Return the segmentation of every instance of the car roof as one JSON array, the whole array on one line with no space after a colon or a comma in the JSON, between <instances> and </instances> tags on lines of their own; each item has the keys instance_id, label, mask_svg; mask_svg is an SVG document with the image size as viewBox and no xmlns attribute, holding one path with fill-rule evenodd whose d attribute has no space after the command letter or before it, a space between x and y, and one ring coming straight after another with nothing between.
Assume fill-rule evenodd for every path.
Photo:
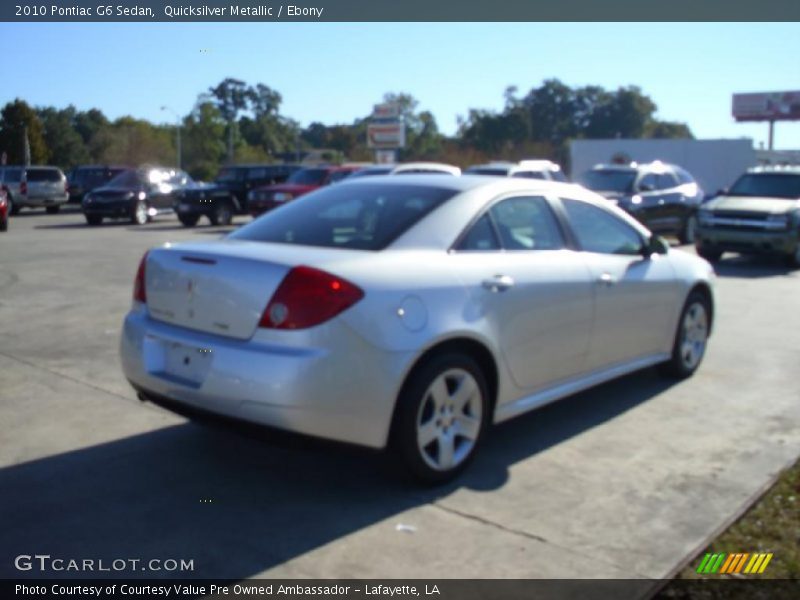
<instances>
[{"instance_id":1,"label":"car roof","mask_svg":"<svg viewBox=\"0 0 800 600\"><path fill-rule=\"evenodd\" d=\"M758 173L783 174L800 175L800 165L762 165L750 168L747 172L750 173Z\"/></svg>"},{"instance_id":2,"label":"car roof","mask_svg":"<svg viewBox=\"0 0 800 600\"><path fill-rule=\"evenodd\" d=\"M679 168L675 165L656 160L651 162L641 163L633 162L629 164L600 163L593 166L591 170L619 171L622 172L633 172L648 171L663 172L671 170L675 170Z\"/></svg>"}]
</instances>

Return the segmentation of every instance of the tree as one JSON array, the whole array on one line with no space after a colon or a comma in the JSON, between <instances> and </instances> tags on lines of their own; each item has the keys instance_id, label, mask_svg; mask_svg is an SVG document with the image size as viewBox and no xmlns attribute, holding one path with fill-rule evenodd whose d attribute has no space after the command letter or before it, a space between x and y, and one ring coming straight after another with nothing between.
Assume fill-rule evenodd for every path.
<instances>
[{"instance_id":1,"label":"tree","mask_svg":"<svg viewBox=\"0 0 800 600\"><path fill-rule=\"evenodd\" d=\"M133 165L139 165L148 163L173 164L175 159L174 139L172 133L171 128L155 126L147 121L139 120L126 116L118 119L112 123L110 127L101 130L94 136L93 140L97 148L103 148L103 152L97 157L100 162Z\"/></svg>"},{"instance_id":2,"label":"tree","mask_svg":"<svg viewBox=\"0 0 800 600\"><path fill-rule=\"evenodd\" d=\"M227 123L228 137L228 161L233 161L234 155L234 140L236 133L236 119L241 111L246 110L252 97L252 88L248 88L244 81L233 78L226 78L216 86L209 88L209 93L214 100L220 113Z\"/></svg>"},{"instance_id":3,"label":"tree","mask_svg":"<svg viewBox=\"0 0 800 600\"><path fill-rule=\"evenodd\" d=\"M7 164L23 164L25 160L25 144L26 134L32 164L46 164L49 159L49 153L44 137L44 129L41 121L34 110L24 101L17 99L6 104L0 113L0 152L7 153Z\"/></svg>"},{"instance_id":4,"label":"tree","mask_svg":"<svg viewBox=\"0 0 800 600\"><path fill-rule=\"evenodd\" d=\"M50 154L49 161L53 164L69 169L80 164L86 164L89 160L89 152L83 139L79 134L75 126L75 119L77 112L74 106L69 106L65 109L58 110L52 107L44 107L37 110L38 116L43 125L43 137Z\"/></svg>"},{"instance_id":5,"label":"tree","mask_svg":"<svg viewBox=\"0 0 800 600\"><path fill-rule=\"evenodd\" d=\"M190 115L183 120L184 152L184 159L187 170L195 179L206 180L212 179L216 175L219 165L225 157L225 145L223 141L226 127L226 123L216 105L201 96Z\"/></svg>"}]
</instances>

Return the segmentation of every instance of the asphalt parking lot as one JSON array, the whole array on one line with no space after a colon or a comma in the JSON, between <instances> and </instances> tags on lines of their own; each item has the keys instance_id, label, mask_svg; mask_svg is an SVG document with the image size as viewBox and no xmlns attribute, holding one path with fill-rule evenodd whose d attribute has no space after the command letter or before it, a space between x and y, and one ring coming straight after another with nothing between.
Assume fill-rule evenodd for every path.
<instances>
[{"instance_id":1,"label":"asphalt parking lot","mask_svg":"<svg viewBox=\"0 0 800 600\"><path fill-rule=\"evenodd\" d=\"M670 576L800 455L800 310L800 273L773 261L727 258L717 266L717 319L706 360L692 380L671 384L648 369L580 394L495 428L467 475L442 489L420 489L392 476L380 454L265 432L235 431L194 424L137 399L120 372L117 353L120 325L129 305L134 274L141 255L149 247L168 241L211 239L227 230L205 226L186 230L171 216L139 228L124 222L89 228L78 212L53 215L26 211L11 220L10 231L0 235L0 552L0 577L27 576L13 569L16 555L42 553L68 558L169 558L194 560L193 577L471 578L661 578Z\"/></svg>"}]
</instances>

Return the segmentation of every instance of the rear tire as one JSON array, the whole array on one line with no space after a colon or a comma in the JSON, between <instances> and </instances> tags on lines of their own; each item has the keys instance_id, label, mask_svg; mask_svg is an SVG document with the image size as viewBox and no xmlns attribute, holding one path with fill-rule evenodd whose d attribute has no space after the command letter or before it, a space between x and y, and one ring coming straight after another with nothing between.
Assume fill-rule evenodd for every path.
<instances>
[{"instance_id":1,"label":"rear tire","mask_svg":"<svg viewBox=\"0 0 800 600\"><path fill-rule=\"evenodd\" d=\"M133 213L131 217L131 222L135 225L142 225L146 224L148 220L147 207L145 201L137 201L134 207Z\"/></svg>"},{"instance_id":2,"label":"rear tire","mask_svg":"<svg viewBox=\"0 0 800 600\"><path fill-rule=\"evenodd\" d=\"M200 218L196 215L179 215L179 220L184 227L194 227L197 223Z\"/></svg>"},{"instance_id":3,"label":"rear tire","mask_svg":"<svg viewBox=\"0 0 800 600\"><path fill-rule=\"evenodd\" d=\"M8 219L7 216L4 220L0 220L0 231L4 232L8 230Z\"/></svg>"},{"instance_id":4,"label":"rear tire","mask_svg":"<svg viewBox=\"0 0 800 600\"><path fill-rule=\"evenodd\" d=\"M681 244L693 244L695 240L695 233L697 225L697 219L695 215L689 215L685 221L683 229L678 237Z\"/></svg>"},{"instance_id":5,"label":"rear tire","mask_svg":"<svg viewBox=\"0 0 800 600\"><path fill-rule=\"evenodd\" d=\"M99 226L103 221L103 217L98 215L84 215L88 225L93 226Z\"/></svg>"},{"instance_id":6,"label":"rear tire","mask_svg":"<svg viewBox=\"0 0 800 600\"><path fill-rule=\"evenodd\" d=\"M46 207L46 213L49 214L56 214L60 211L60 207L61 206L58 205L54 206L50 206Z\"/></svg>"},{"instance_id":7,"label":"rear tire","mask_svg":"<svg viewBox=\"0 0 800 600\"><path fill-rule=\"evenodd\" d=\"M13 201L11 197L10 196L8 197L9 213L11 215L17 215L20 211L21 207Z\"/></svg>"},{"instance_id":8,"label":"rear tire","mask_svg":"<svg viewBox=\"0 0 800 600\"><path fill-rule=\"evenodd\" d=\"M488 386L480 367L468 356L460 354L443 354L433 358L412 373L399 395L390 442L393 452L407 472L421 482L432 484L443 483L454 478L466 468L480 444L489 418Z\"/></svg>"},{"instance_id":9,"label":"rear tire","mask_svg":"<svg viewBox=\"0 0 800 600\"><path fill-rule=\"evenodd\" d=\"M798 243L793 254L787 255L786 259L789 266L795 268L800 268L800 240Z\"/></svg>"},{"instance_id":10,"label":"rear tire","mask_svg":"<svg viewBox=\"0 0 800 600\"><path fill-rule=\"evenodd\" d=\"M658 366L662 375L673 378L682 379L690 377L700 365L704 356L711 324L711 308L709 299L706 295L698 291L693 291L687 298L679 320L674 340L671 358L666 362Z\"/></svg>"},{"instance_id":11,"label":"rear tire","mask_svg":"<svg viewBox=\"0 0 800 600\"><path fill-rule=\"evenodd\" d=\"M213 212L209 215L209 219L212 225L226 226L231 224L233 217L233 210L231 206L227 201L218 203Z\"/></svg>"}]
</instances>

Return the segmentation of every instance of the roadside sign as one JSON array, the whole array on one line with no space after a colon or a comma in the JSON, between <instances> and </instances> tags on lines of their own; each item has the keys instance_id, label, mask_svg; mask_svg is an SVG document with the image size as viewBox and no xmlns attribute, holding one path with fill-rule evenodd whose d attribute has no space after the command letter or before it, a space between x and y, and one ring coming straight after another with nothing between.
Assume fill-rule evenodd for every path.
<instances>
[{"instance_id":1,"label":"roadside sign","mask_svg":"<svg viewBox=\"0 0 800 600\"><path fill-rule=\"evenodd\" d=\"M367 135L368 147L374 149L397 149L405 146L405 124L401 122L395 122L391 123L372 123L367 126Z\"/></svg>"},{"instance_id":2,"label":"roadside sign","mask_svg":"<svg viewBox=\"0 0 800 600\"><path fill-rule=\"evenodd\" d=\"M397 120L400 116L400 106L396 103L382 103L374 106L373 111L372 118L376 120Z\"/></svg>"}]
</instances>

